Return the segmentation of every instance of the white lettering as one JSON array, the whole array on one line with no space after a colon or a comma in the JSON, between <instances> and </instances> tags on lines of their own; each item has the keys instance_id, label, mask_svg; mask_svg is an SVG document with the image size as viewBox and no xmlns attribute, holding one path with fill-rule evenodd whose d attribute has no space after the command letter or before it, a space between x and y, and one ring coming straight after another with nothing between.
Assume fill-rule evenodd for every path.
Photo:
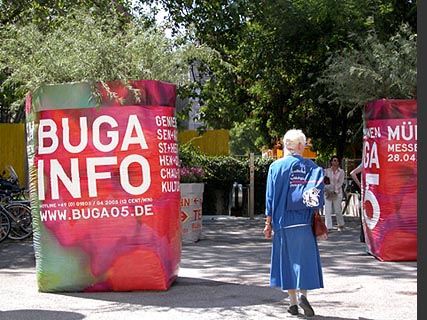
<instances>
[{"instance_id":1,"label":"white lettering","mask_svg":"<svg viewBox=\"0 0 427 320\"><path fill-rule=\"evenodd\" d=\"M411 121L405 122L407 121L403 121L402 125L398 126L396 126L393 128L390 126L387 127L388 131L388 140L398 140L402 139L408 141L412 140L413 139L417 140L417 125L413 125Z\"/></svg>"},{"instance_id":2,"label":"white lettering","mask_svg":"<svg viewBox=\"0 0 427 320\"><path fill-rule=\"evenodd\" d=\"M373 127L375 128L368 127L363 129L364 136L371 138L380 138L381 136L381 128L379 127Z\"/></svg>"},{"instance_id":3,"label":"white lettering","mask_svg":"<svg viewBox=\"0 0 427 320\"><path fill-rule=\"evenodd\" d=\"M368 141L365 141L363 145L363 152L364 156L363 163L364 168L371 168L375 165L378 168L380 168L380 164L379 160L377 143L375 142L372 143L372 149L371 149Z\"/></svg>"},{"instance_id":4,"label":"white lettering","mask_svg":"<svg viewBox=\"0 0 427 320\"><path fill-rule=\"evenodd\" d=\"M81 117L80 120L80 143L76 146L72 146L70 140L70 130L69 125L68 118L62 118L63 136L64 134L63 139L65 149L71 153L78 153L84 150L88 142L87 117Z\"/></svg>"},{"instance_id":5,"label":"white lettering","mask_svg":"<svg viewBox=\"0 0 427 320\"><path fill-rule=\"evenodd\" d=\"M54 152L58 147L59 143L57 135L56 136L57 128L56 123L50 119L41 119L39 123L38 138L38 154L49 154ZM47 143L49 140L51 143Z\"/></svg>"},{"instance_id":6,"label":"white lettering","mask_svg":"<svg viewBox=\"0 0 427 320\"><path fill-rule=\"evenodd\" d=\"M99 166L109 165L113 165L117 164L117 157L102 157L98 158L86 158L87 164L88 188L89 193L89 197L97 197L97 180L104 179L111 179L111 172L96 172L96 167Z\"/></svg>"},{"instance_id":7,"label":"white lettering","mask_svg":"<svg viewBox=\"0 0 427 320\"><path fill-rule=\"evenodd\" d=\"M111 128L117 128L118 124L114 117L103 115L96 118L92 125L92 139L93 145L98 151L105 152L109 152L117 148L119 141L119 134L118 130L101 130L101 127L107 125ZM39 124L38 133L38 152L40 155L45 154L53 154L59 147L58 129L56 123L51 119L41 119ZM80 142L76 145L71 145L71 139L72 133L70 133L69 118L63 118L61 123L62 127L63 143L65 150L71 153L78 153L84 150L88 144L88 121L86 117L80 117L79 121L80 125ZM128 119L126 130L122 141L121 150L125 151L129 149L129 145L133 144L138 145L143 149L149 149L143 132L141 123L136 115L130 115ZM101 133L105 131L105 136L102 140ZM105 138L108 138L108 143L106 143ZM132 136L135 131L136 135Z\"/></svg>"},{"instance_id":8,"label":"white lettering","mask_svg":"<svg viewBox=\"0 0 427 320\"><path fill-rule=\"evenodd\" d=\"M131 194L136 195L142 194L147 191L151 183L150 166L146 158L140 155L130 155L123 159L120 165L120 178L121 184L124 190ZM138 186L133 186L130 184L128 170L129 166L133 163L137 163L140 164L141 168L142 183Z\"/></svg>"},{"instance_id":9,"label":"white lettering","mask_svg":"<svg viewBox=\"0 0 427 320\"><path fill-rule=\"evenodd\" d=\"M148 146L146 142L145 136L144 136L141 124L138 119L136 115L130 115L128 121L128 123L122 145L121 150L128 150L129 145L132 144L139 144L141 147L141 149L148 149ZM132 134L134 130L136 132L136 136L132 138Z\"/></svg>"},{"instance_id":10,"label":"white lettering","mask_svg":"<svg viewBox=\"0 0 427 320\"><path fill-rule=\"evenodd\" d=\"M110 139L110 143L105 145L101 142L100 133L100 128L102 124L109 124L113 128L119 127L116 120L109 116L103 116L97 117L93 123L92 131L93 135L93 143L96 149L102 152L108 152L113 150L117 147L119 140L118 131L106 131L106 136Z\"/></svg>"},{"instance_id":11,"label":"white lettering","mask_svg":"<svg viewBox=\"0 0 427 320\"><path fill-rule=\"evenodd\" d=\"M59 199L59 180L61 180L65 187L75 199L81 197L81 195L79 169L78 159L73 157L70 161L71 175L71 180L67 175L58 160L54 159L50 160L50 178L52 199Z\"/></svg>"},{"instance_id":12,"label":"white lettering","mask_svg":"<svg viewBox=\"0 0 427 320\"><path fill-rule=\"evenodd\" d=\"M163 193L168 192L178 192L179 190L179 182L177 181L162 181L161 185L162 187L161 189Z\"/></svg>"},{"instance_id":13,"label":"white lettering","mask_svg":"<svg viewBox=\"0 0 427 320\"><path fill-rule=\"evenodd\" d=\"M171 127L176 128L177 126L176 118L172 116L156 116L155 118L157 127L158 126Z\"/></svg>"}]
</instances>

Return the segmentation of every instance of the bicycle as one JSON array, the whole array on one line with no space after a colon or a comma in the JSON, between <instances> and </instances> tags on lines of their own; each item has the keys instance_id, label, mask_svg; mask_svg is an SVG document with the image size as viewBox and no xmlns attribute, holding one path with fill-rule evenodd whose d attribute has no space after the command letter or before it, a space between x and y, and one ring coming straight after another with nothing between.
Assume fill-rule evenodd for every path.
<instances>
[{"instance_id":1,"label":"bicycle","mask_svg":"<svg viewBox=\"0 0 427 320\"><path fill-rule=\"evenodd\" d=\"M0 242L6 239L10 233L11 225L11 223L8 212L4 207L4 206L0 204Z\"/></svg>"},{"instance_id":2,"label":"bicycle","mask_svg":"<svg viewBox=\"0 0 427 320\"><path fill-rule=\"evenodd\" d=\"M4 202L4 199L8 200L7 196L3 195L3 199L0 203L0 242L7 238L15 240L20 240L24 239L28 237L32 234L32 225L31 208L24 203Z\"/></svg>"},{"instance_id":3,"label":"bicycle","mask_svg":"<svg viewBox=\"0 0 427 320\"><path fill-rule=\"evenodd\" d=\"M0 193L8 194L12 200L29 200L29 195L28 191L25 187L21 187L19 183L19 179L17 174L12 165L7 165L7 169L10 175L6 176L6 169L0 175Z\"/></svg>"}]
</instances>

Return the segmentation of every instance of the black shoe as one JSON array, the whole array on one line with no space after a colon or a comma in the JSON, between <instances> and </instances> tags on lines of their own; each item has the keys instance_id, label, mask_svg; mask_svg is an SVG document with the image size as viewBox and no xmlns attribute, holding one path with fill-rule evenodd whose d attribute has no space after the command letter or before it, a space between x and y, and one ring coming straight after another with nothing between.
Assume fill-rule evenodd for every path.
<instances>
[{"instance_id":1,"label":"black shoe","mask_svg":"<svg viewBox=\"0 0 427 320\"><path fill-rule=\"evenodd\" d=\"M289 307L287 311L289 311L287 312L293 315L298 315L298 307L297 305L293 305Z\"/></svg>"},{"instance_id":2,"label":"black shoe","mask_svg":"<svg viewBox=\"0 0 427 320\"><path fill-rule=\"evenodd\" d=\"M299 305L304 311L304 313L305 315L310 317L315 315L314 311L307 299L304 295L301 295L299 299Z\"/></svg>"}]
</instances>

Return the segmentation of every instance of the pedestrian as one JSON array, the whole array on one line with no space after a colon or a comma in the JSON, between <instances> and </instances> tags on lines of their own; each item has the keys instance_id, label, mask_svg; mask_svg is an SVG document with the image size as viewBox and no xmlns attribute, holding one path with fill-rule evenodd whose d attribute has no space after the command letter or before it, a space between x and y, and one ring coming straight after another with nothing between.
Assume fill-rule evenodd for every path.
<instances>
[{"instance_id":1,"label":"pedestrian","mask_svg":"<svg viewBox=\"0 0 427 320\"><path fill-rule=\"evenodd\" d=\"M307 298L307 290L323 288L323 276L317 240L312 228L312 223L314 212L323 206L323 169L315 164L312 160L303 158L302 156L306 143L306 138L303 132L297 129L293 129L286 132L283 139L284 151L284 157L275 161L270 165L267 178L266 193L266 220L263 232L266 239L272 239L272 245L270 275L270 286L279 287L283 290L287 290L290 298L290 305L287 311L294 316L299 314L298 305L302 308L306 316L311 316L315 314ZM303 200L297 199L294 192L299 187L308 188L309 181L316 181L317 185L304 193ZM318 180L307 179L306 173L317 174Z\"/></svg>"},{"instance_id":2,"label":"pedestrian","mask_svg":"<svg viewBox=\"0 0 427 320\"><path fill-rule=\"evenodd\" d=\"M330 184L330 180L329 177L325 176L324 178L324 182L325 186L324 189L325 199L335 199L337 196L336 192L335 194L334 186Z\"/></svg>"},{"instance_id":3,"label":"pedestrian","mask_svg":"<svg viewBox=\"0 0 427 320\"><path fill-rule=\"evenodd\" d=\"M360 163L357 167L350 172L350 175L353 180L359 188L360 190L361 188L361 183L357 175L361 173L362 171L362 163Z\"/></svg>"},{"instance_id":4,"label":"pedestrian","mask_svg":"<svg viewBox=\"0 0 427 320\"><path fill-rule=\"evenodd\" d=\"M362 173L362 163L360 163L357 167L350 172L350 175L353 180L359 188L361 191L361 182L358 177L359 176L357 175ZM359 235L360 241L361 242L365 243L365 237L363 228L363 224L362 215L360 211L359 212L360 232L360 237Z\"/></svg>"},{"instance_id":5,"label":"pedestrian","mask_svg":"<svg viewBox=\"0 0 427 320\"><path fill-rule=\"evenodd\" d=\"M329 177L330 185L333 185L335 197L325 197L325 223L329 231L331 231L333 226L332 219L332 215L335 214L337 223L337 227L338 231L343 231L345 223L342 211L343 190L344 176L344 170L339 167L339 158L335 155L330 158L330 167L325 169L325 176Z\"/></svg>"}]
</instances>

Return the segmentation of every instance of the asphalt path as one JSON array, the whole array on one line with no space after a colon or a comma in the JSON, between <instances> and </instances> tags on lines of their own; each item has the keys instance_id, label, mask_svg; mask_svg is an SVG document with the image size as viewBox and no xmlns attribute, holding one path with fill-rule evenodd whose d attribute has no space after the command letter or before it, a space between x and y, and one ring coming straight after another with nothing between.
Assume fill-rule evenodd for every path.
<instances>
[{"instance_id":1,"label":"asphalt path","mask_svg":"<svg viewBox=\"0 0 427 320\"><path fill-rule=\"evenodd\" d=\"M202 239L196 243L188 242L183 244L179 277L168 291L148 291L85 293L80 292L48 293L39 292L37 286L35 261L32 240L6 240L0 244L0 320L72 320L87 319L91 320L144 319L201 320L224 319L301 319L303 315L293 316L287 313L288 302L287 293L268 286L271 242L263 238L264 216L254 217L204 216ZM355 217L346 217L347 227L343 232L332 231L327 241L319 241L325 288L309 291L308 296L316 315L309 319L356 320L417 320L417 261L383 262L366 253L365 244L359 241L359 226Z\"/></svg>"}]
</instances>

